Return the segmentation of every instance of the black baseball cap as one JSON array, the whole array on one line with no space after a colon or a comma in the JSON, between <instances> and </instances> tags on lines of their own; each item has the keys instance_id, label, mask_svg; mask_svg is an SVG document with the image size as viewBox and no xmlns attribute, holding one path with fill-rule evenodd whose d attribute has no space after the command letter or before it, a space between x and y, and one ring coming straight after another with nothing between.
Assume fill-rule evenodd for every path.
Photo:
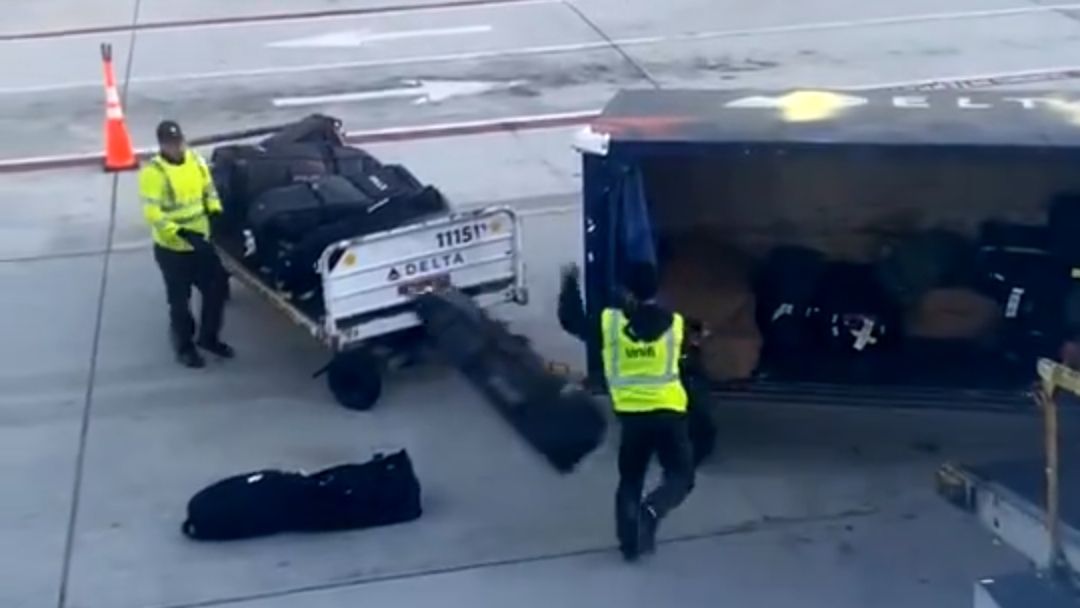
<instances>
[{"instance_id":1,"label":"black baseball cap","mask_svg":"<svg viewBox=\"0 0 1080 608\"><path fill-rule=\"evenodd\" d=\"M164 120L157 125L156 133L157 139L159 143L175 143L182 142L184 138L181 128L177 122L170 120Z\"/></svg>"}]
</instances>

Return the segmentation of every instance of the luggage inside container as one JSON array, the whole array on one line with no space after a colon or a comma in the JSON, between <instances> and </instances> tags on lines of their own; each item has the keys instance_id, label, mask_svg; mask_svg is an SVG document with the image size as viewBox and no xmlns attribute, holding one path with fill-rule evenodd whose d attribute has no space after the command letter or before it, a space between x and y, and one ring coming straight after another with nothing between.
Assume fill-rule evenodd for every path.
<instances>
[{"instance_id":1,"label":"luggage inside container","mask_svg":"<svg viewBox=\"0 0 1080 608\"><path fill-rule=\"evenodd\" d=\"M1017 244L1018 251L993 250L983 234L991 221L1014 228L1046 226L1048 202L1059 192L1080 186L1070 163L1044 155L982 157L942 151L898 149L837 148L778 151L765 148L748 153L650 158L642 166L667 300L678 309L705 319L712 329L714 381L749 379L751 369L762 379L853 384L892 384L933 387L1020 389L1030 382L1036 356L1053 356L1065 330L1051 312L1064 308L1068 270L1048 254ZM881 329L870 346L846 348L844 329L858 330L831 320L837 313L871 314ZM784 304L794 304L800 314L814 309L818 316L792 330L800 336L767 336ZM1008 311L1015 286L1022 286L1034 303L1031 312ZM766 293L783 286L808 292L805 301L790 302ZM802 250L777 271L766 266L781 251ZM890 270L897 257L914 260L906 274ZM958 242L935 250L930 242L939 234ZM889 288L891 284L913 284L910 294ZM988 275L1002 275L1000 286L991 284ZM1046 333L1044 341L1028 334ZM817 255L817 269L807 267Z\"/></svg>"},{"instance_id":2,"label":"luggage inside container","mask_svg":"<svg viewBox=\"0 0 1080 608\"><path fill-rule=\"evenodd\" d=\"M1074 303L1078 276L1064 233L1080 234L1080 227L1062 223L1080 212L1080 127L1054 123L1065 115L1036 111L1048 102L1003 103L1001 95L975 99L948 94L900 97L883 93L836 97L856 109L822 119L784 122L780 108L767 106L784 96L757 96L744 92L631 92L621 93L592 128L608 137L601 153L585 159L587 247L594 278L588 289L595 307L608 298L624 251L617 235L636 212L616 202L613 213L599 207L627 174L641 175L647 219L662 280L662 299L710 326L705 365L717 386L788 400L924 405L931 401L1012 406L1033 381L1037 357L1058 359L1078 330ZM754 107L734 120L723 111ZM1055 213L1055 225L1050 224L1052 205L1069 210ZM907 108L918 99L922 113Z\"/></svg>"}]
</instances>

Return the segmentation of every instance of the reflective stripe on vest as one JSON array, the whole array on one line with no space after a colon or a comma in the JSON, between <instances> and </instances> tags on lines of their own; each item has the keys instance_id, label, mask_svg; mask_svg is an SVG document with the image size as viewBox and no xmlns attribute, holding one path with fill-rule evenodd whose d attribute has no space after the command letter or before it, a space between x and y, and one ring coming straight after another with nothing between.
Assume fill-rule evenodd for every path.
<instances>
[{"instance_id":1,"label":"reflective stripe on vest","mask_svg":"<svg viewBox=\"0 0 1080 608\"><path fill-rule=\"evenodd\" d=\"M616 411L623 412L642 412L666 409L680 411L686 411L687 396L679 374L679 358L683 334L684 322L680 315L674 315L670 326L663 336L651 342L636 342L623 335L627 325L625 316L618 309L607 309L602 313L604 366L609 389ZM636 352L642 355L637 364L626 366L626 356ZM665 349L663 353L655 352L660 348Z\"/></svg>"}]
</instances>

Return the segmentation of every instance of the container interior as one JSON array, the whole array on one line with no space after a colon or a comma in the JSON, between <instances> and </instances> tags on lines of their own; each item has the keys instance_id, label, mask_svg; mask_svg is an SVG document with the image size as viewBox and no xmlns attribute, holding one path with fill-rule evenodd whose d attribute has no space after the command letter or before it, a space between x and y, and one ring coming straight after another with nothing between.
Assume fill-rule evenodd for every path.
<instances>
[{"instance_id":1,"label":"container interior","mask_svg":"<svg viewBox=\"0 0 1080 608\"><path fill-rule=\"evenodd\" d=\"M1070 307L1074 300L1072 263L1051 251L1047 208L1056 195L1080 192L1076 156L1065 151L839 147L811 149L762 148L648 159L642 165L661 266L663 296L684 314L705 322L711 332L701 345L709 377L722 382L762 378L838 383L1017 388L1030 382L1038 356L1060 356L1080 318Z\"/></svg>"}]
</instances>

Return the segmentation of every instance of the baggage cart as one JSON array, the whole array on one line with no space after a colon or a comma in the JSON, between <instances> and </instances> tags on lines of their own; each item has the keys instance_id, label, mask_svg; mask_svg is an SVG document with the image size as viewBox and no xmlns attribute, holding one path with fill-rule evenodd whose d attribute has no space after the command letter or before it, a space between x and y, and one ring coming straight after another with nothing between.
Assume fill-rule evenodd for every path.
<instances>
[{"instance_id":1,"label":"baggage cart","mask_svg":"<svg viewBox=\"0 0 1080 608\"><path fill-rule=\"evenodd\" d=\"M314 374L326 374L329 389L339 403L348 409L367 410L374 406L381 394L383 369L398 355L410 356L420 341L421 323L415 312L414 297L427 291L453 287L472 297L482 309L509 303L524 305L527 301L519 217L507 206L493 206L473 210L461 211L330 244L323 251L315 267L321 287L322 306L312 307L278 290L227 247L216 246L224 266L231 277L245 285L328 348L333 354L328 364Z\"/></svg>"}]
</instances>

